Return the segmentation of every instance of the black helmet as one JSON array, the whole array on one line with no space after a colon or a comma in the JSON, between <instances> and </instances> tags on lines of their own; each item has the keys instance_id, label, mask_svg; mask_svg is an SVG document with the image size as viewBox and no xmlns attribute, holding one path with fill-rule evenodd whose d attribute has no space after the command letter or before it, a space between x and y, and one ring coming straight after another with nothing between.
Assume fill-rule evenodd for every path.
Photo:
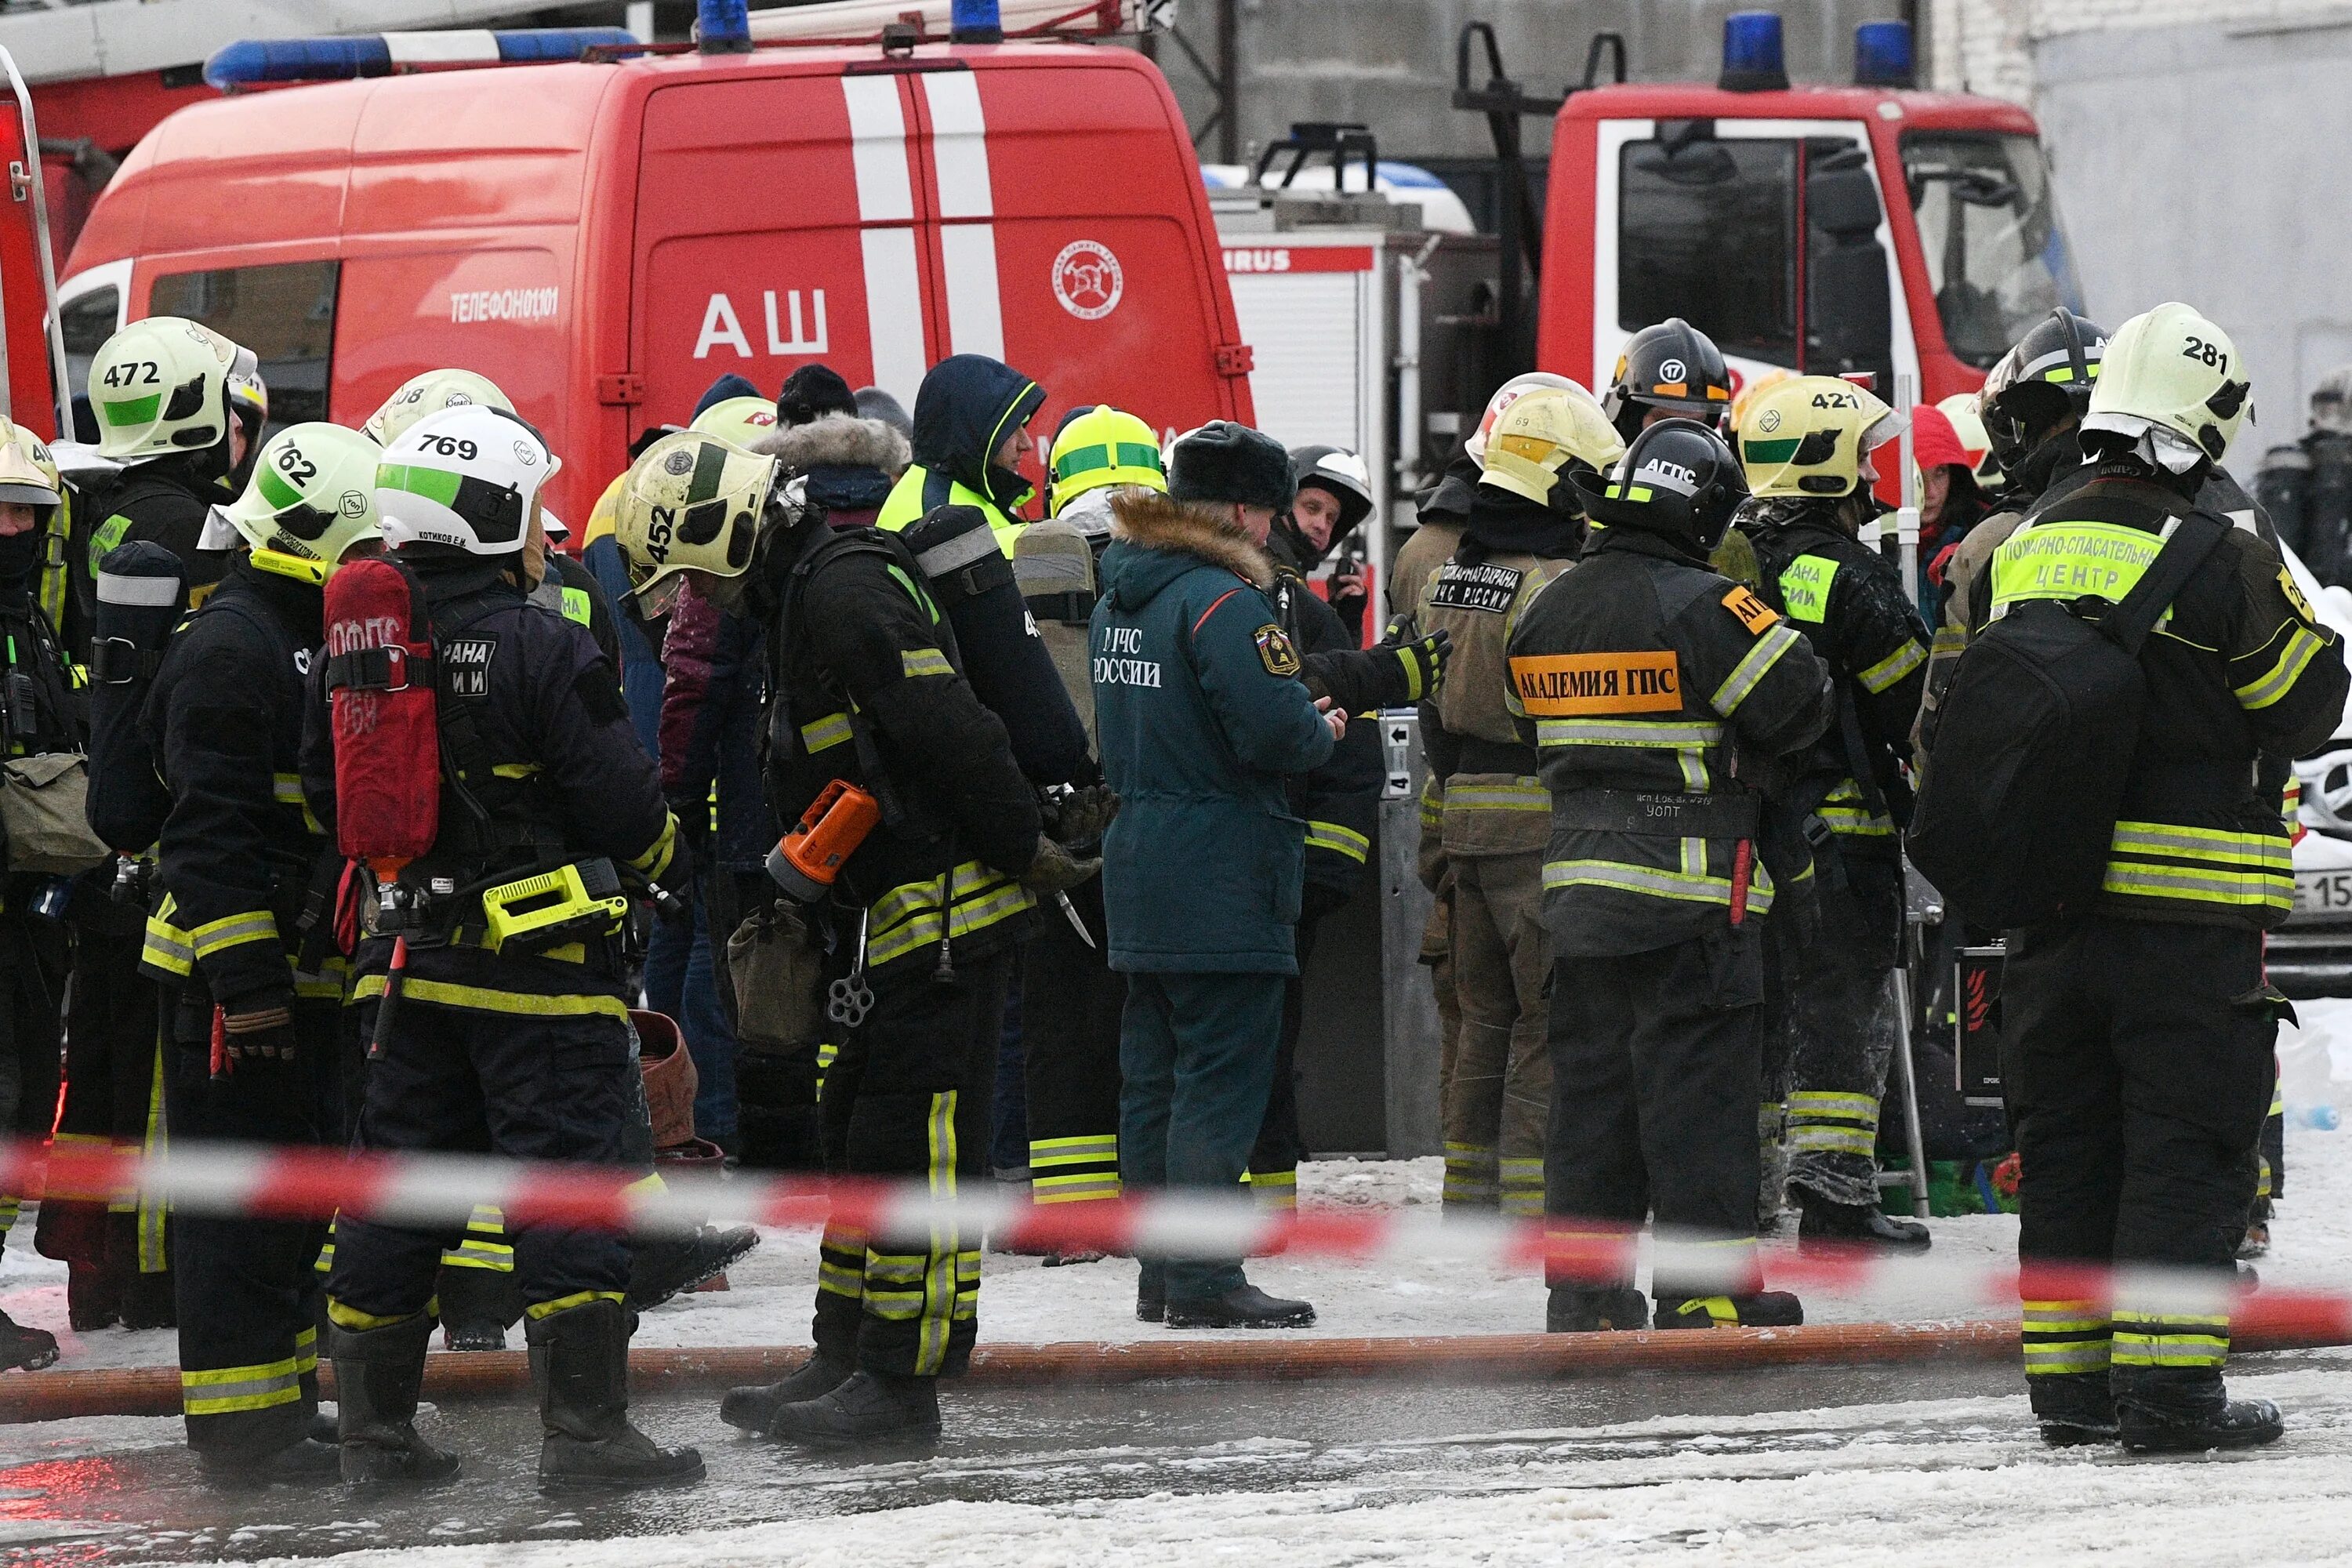
<instances>
[{"instance_id":1,"label":"black helmet","mask_svg":"<svg viewBox=\"0 0 2352 1568\"><path fill-rule=\"evenodd\" d=\"M1992 449L2004 471L2016 474L2053 428L2070 416L2078 421L2088 409L2092 391L2098 378L2107 336L2105 329L2061 306L2028 331L1990 370L1979 395L1979 412Z\"/></svg>"},{"instance_id":2,"label":"black helmet","mask_svg":"<svg viewBox=\"0 0 2352 1568\"><path fill-rule=\"evenodd\" d=\"M1635 333L1623 346L1612 384L1602 400L1603 411L1630 444L1645 416L1643 405L1660 408L1713 427L1728 410L1733 390L1723 356L1710 338L1676 316Z\"/></svg>"},{"instance_id":3,"label":"black helmet","mask_svg":"<svg viewBox=\"0 0 2352 1568\"><path fill-rule=\"evenodd\" d=\"M1677 417L1663 420L1640 432L1612 474L1604 478L1575 475L1591 517L1603 524L1636 528L1675 540L1704 557L1720 542L1736 510L1750 492L1742 467L1720 436L1700 422Z\"/></svg>"}]
</instances>

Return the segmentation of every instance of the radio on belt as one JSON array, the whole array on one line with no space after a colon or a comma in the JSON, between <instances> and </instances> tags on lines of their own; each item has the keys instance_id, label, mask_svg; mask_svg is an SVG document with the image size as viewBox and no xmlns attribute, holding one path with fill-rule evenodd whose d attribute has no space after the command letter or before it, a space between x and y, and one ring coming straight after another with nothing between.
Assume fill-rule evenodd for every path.
<instances>
[{"instance_id":1,"label":"radio on belt","mask_svg":"<svg viewBox=\"0 0 2352 1568\"><path fill-rule=\"evenodd\" d=\"M815 903L829 892L841 868L881 819L877 797L856 785L838 779L829 782L766 858L768 873L786 895L803 903Z\"/></svg>"}]
</instances>

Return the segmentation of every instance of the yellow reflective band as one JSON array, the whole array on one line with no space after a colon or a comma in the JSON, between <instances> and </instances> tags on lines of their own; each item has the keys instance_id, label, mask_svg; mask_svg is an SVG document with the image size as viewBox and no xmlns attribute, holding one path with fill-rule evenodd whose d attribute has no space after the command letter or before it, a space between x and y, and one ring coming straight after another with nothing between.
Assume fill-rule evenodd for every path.
<instances>
[{"instance_id":1,"label":"yellow reflective band","mask_svg":"<svg viewBox=\"0 0 2352 1568\"><path fill-rule=\"evenodd\" d=\"M330 1296L327 1306L329 1319L333 1325L358 1331L371 1331L414 1321L420 1317L437 1315L437 1303L429 1303L424 1313L404 1313L380 1316L362 1311Z\"/></svg>"},{"instance_id":2,"label":"yellow reflective band","mask_svg":"<svg viewBox=\"0 0 2352 1568\"><path fill-rule=\"evenodd\" d=\"M195 956L200 959L208 958L230 948L256 942L277 942L278 932L271 911L265 910L234 915L199 926L190 933Z\"/></svg>"},{"instance_id":3,"label":"yellow reflective band","mask_svg":"<svg viewBox=\"0 0 2352 1568\"><path fill-rule=\"evenodd\" d=\"M182 1373L184 1413L189 1416L214 1415L268 1408L294 1402L301 1397L299 1358L289 1357L269 1363Z\"/></svg>"},{"instance_id":4,"label":"yellow reflective band","mask_svg":"<svg viewBox=\"0 0 2352 1568\"><path fill-rule=\"evenodd\" d=\"M614 996L579 994L542 994L501 991L425 980L411 975L402 981L402 999L516 1016L606 1016L625 1021L629 1010L625 1002ZM386 988L383 974L362 976L352 990L352 1001L362 1002L382 997Z\"/></svg>"},{"instance_id":5,"label":"yellow reflective band","mask_svg":"<svg viewBox=\"0 0 2352 1568\"><path fill-rule=\"evenodd\" d=\"M2098 1310L2097 1302L2086 1300L2070 1299L2052 1300L2025 1300L2021 1303L2021 1317L2023 1327L2029 1331L2048 1332L2105 1331L2109 1326L2109 1317Z\"/></svg>"},{"instance_id":6,"label":"yellow reflective band","mask_svg":"<svg viewBox=\"0 0 2352 1568\"><path fill-rule=\"evenodd\" d=\"M904 956L942 939L965 937L1035 906L1035 898L1018 883L974 859L955 867L950 881L952 889L944 920L940 907L940 879L901 885L887 891L872 905L868 921L867 963L876 966Z\"/></svg>"},{"instance_id":7,"label":"yellow reflective band","mask_svg":"<svg viewBox=\"0 0 2352 1568\"><path fill-rule=\"evenodd\" d=\"M1029 1163L1033 1170L1068 1165L1116 1162L1118 1155L1118 1141L1116 1133L1095 1136L1069 1137L1047 1140L1032 1140L1029 1144Z\"/></svg>"},{"instance_id":8,"label":"yellow reflective band","mask_svg":"<svg viewBox=\"0 0 2352 1568\"><path fill-rule=\"evenodd\" d=\"M1121 1179L1113 1172L1096 1172L1055 1176L1033 1176L1031 1184L1032 1202L1041 1205L1107 1199L1118 1197L1122 1190Z\"/></svg>"},{"instance_id":9,"label":"yellow reflective band","mask_svg":"<svg viewBox=\"0 0 2352 1568\"><path fill-rule=\"evenodd\" d=\"M916 1375L935 1375L943 1368L956 1309L958 1238L952 1225L933 1224L928 1258L919 1297L920 1322L913 1370ZM956 1196L958 1152L955 1119L959 1097L954 1089L932 1095L927 1124L928 1176L930 1196L936 1201L950 1201ZM874 1310L873 1294L869 1289L868 1310ZM873 1255L869 1254L869 1279L873 1274Z\"/></svg>"},{"instance_id":10,"label":"yellow reflective band","mask_svg":"<svg viewBox=\"0 0 2352 1568\"><path fill-rule=\"evenodd\" d=\"M1542 882L1546 892L1574 887L1605 888L1683 901L1729 904L1732 888L1730 879L1597 859L1575 859L1545 863ZM1759 866L1748 897L1747 912L1759 916L1769 912L1772 900L1771 883Z\"/></svg>"},{"instance_id":11,"label":"yellow reflective band","mask_svg":"<svg viewBox=\"0 0 2352 1568\"><path fill-rule=\"evenodd\" d=\"M865 1294L863 1268L848 1268L821 1258L818 1284L819 1290L843 1296L852 1300L861 1300Z\"/></svg>"},{"instance_id":12,"label":"yellow reflective band","mask_svg":"<svg viewBox=\"0 0 2352 1568\"><path fill-rule=\"evenodd\" d=\"M142 964L164 971L180 977L186 977L194 972L194 949L184 939L184 935L157 916L148 917L142 953Z\"/></svg>"},{"instance_id":13,"label":"yellow reflective band","mask_svg":"<svg viewBox=\"0 0 2352 1568\"><path fill-rule=\"evenodd\" d=\"M544 771L541 763L526 762L494 763L492 770L493 775L499 778L517 780L533 777Z\"/></svg>"},{"instance_id":14,"label":"yellow reflective band","mask_svg":"<svg viewBox=\"0 0 2352 1568\"><path fill-rule=\"evenodd\" d=\"M678 824L674 815L666 814L663 826L653 844L638 855L629 858L628 865L652 880L658 880L668 868L676 843Z\"/></svg>"},{"instance_id":15,"label":"yellow reflective band","mask_svg":"<svg viewBox=\"0 0 2352 1568\"><path fill-rule=\"evenodd\" d=\"M2284 649L2270 671L2252 682L2233 689L2233 693L2244 710L2256 710L2271 706L2285 697L2315 657L2326 644L2320 637L2300 625L2295 626Z\"/></svg>"},{"instance_id":16,"label":"yellow reflective band","mask_svg":"<svg viewBox=\"0 0 2352 1568\"><path fill-rule=\"evenodd\" d=\"M1367 863L1369 851L1369 837L1338 824L1309 819L1306 826L1305 847L1309 849L1320 849L1338 854L1360 864Z\"/></svg>"},{"instance_id":17,"label":"yellow reflective band","mask_svg":"<svg viewBox=\"0 0 2352 1568\"><path fill-rule=\"evenodd\" d=\"M1882 694L1902 680L1925 661L1927 650L1916 641L1906 641L1895 651L1859 673L1857 679L1866 690L1874 695Z\"/></svg>"},{"instance_id":18,"label":"yellow reflective band","mask_svg":"<svg viewBox=\"0 0 2352 1568\"><path fill-rule=\"evenodd\" d=\"M2243 907L2290 908L2293 900L2291 847L2284 834L2254 833L2123 820L2114 829L2109 860L2103 878L2103 890L2112 894Z\"/></svg>"},{"instance_id":19,"label":"yellow reflective band","mask_svg":"<svg viewBox=\"0 0 2352 1568\"><path fill-rule=\"evenodd\" d=\"M278 804L302 805L305 799L299 774L295 773L275 773L272 779L273 800Z\"/></svg>"},{"instance_id":20,"label":"yellow reflective band","mask_svg":"<svg viewBox=\"0 0 2352 1568\"><path fill-rule=\"evenodd\" d=\"M834 712L799 727L804 752L813 755L837 745L848 742L854 738L851 721L847 712Z\"/></svg>"},{"instance_id":21,"label":"yellow reflective band","mask_svg":"<svg viewBox=\"0 0 2352 1568\"><path fill-rule=\"evenodd\" d=\"M1722 724L1679 720L1644 721L1620 719L1568 719L1538 721L1538 745L1587 745L1675 748L1720 744L1724 732Z\"/></svg>"},{"instance_id":22,"label":"yellow reflective band","mask_svg":"<svg viewBox=\"0 0 2352 1568\"><path fill-rule=\"evenodd\" d=\"M1549 812L1551 793L1530 776L1512 784L1473 784L1449 780L1444 790L1444 808L1448 811L1498 810L1530 812Z\"/></svg>"},{"instance_id":23,"label":"yellow reflective band","mask_svg":"<svg viewBox=\"0 0 2352 1568\"><path fill-rule=\"evenodd\" d=\"M901 650L902 675L908 678L954 675L955 671L941 650L933 647Z\"/></svg>"},{"instance_id":24,"label":"yellow reflective band","mask_svg":"<svg viewBox=\"0 0 2352 1568\"><path fill-rule=\"evenodd\" d=\"M441 1257L442 1266L482 1268L496 1272L512 1272L514 1266L513 1247L509 1244L469 1238L457 1248L443 1250Z\"/></svg>"},{"instance_id":25,"label":"yellow reflective band","mask_svg":"<svg viewBox=\"0 0 2352 1568\"><path fill-rule=\"evenodd\" d=\"M585 1290L573 1293L551 1300L528 1304L525 1314L533 1321L540 1321L562 1311L604 1300L623 1302L625 1293L618 1291Z\"/></svg>"},{"instance_id":26,"label":"yellow reflective band","mask_svg":"<svg viewBox=\"0 0 2352 1568\"><path fill-rule=\"evenodd\" d=\"M1968 643L1968 632L1962 627L1947 626L1937 628L1930 651L1931 658L1938 659L1954 657L1964 651Z\"/></svg>"},{"instance_id":27,"label":"yellow reflective band","mask_svg":"<svg viewBox=\"0 0 2352 1568\"><path fill-rule=\"evenodd\" d=\"M1761 680L1802 635L1785 623L1773 626L1761 636L1711 697L1709 704L1720 716L1728 719Z\"/></svg>"}]
</instances>

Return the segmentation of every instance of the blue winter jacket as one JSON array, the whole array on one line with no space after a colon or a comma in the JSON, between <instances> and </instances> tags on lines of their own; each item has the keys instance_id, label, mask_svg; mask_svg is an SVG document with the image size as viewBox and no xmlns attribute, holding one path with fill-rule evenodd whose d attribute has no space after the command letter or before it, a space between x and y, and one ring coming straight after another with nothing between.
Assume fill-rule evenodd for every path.
<instances>
[{"instance_id":1,"label":"blue winter jacket","mask_svg":"<svg viewBox=\"0 0 2352 1568\"><path fill-rule=\"evenodd\" d=\"M1105 841L1103 875L1112 968L1123 972L1297 973L1293 935L1301 893L1304 824L1290 811L1286 781L1325 762L1335 742L1297 674L1298 660L1265 592L1274 574L1262 551L1164 496L1122 497L1090 629L1092 689L1104 772L1124 804Z\"/></svg>"}]
</instances>

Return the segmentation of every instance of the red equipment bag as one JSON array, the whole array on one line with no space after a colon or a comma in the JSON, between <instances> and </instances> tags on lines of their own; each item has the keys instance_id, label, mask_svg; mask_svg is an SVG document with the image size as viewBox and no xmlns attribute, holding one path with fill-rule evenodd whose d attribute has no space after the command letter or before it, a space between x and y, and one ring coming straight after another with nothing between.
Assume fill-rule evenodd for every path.
<instances>
[{"instance_id":1,"label":"red equipment bag","mask_svg":"<svg viewBox=\"0 0 2352 1568\"><path fill-rule=\"evenodd\" d=\"M338 847L341 853L385 874L428 851L437 837L440 773L434 651L423 585L393 560L373 557L346 562L328 580L325 595L326 676L331 700Z\"/></svg>"}]
</instances>

